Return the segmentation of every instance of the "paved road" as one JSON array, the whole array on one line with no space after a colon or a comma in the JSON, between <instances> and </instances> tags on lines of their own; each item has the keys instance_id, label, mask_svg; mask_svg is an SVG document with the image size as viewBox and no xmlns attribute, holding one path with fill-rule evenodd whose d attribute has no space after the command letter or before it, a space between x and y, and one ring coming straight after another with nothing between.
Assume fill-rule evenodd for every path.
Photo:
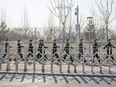
<instances>
[{"instance_id":1,"label":"paved road","mask_svg":"<svg viewBox=\"0 0 116 87\"><path fill-rule=\"evenodd\" d=\"M7 72L5 71L6 69L6 64L3 64L2 66L2 70L0 72L0 87L87 87L116 87L116 69L115 64L112 68L111 66L111 73L109 73L109 68L106 66L105 66L102 68L103 72L103 74L100 74L99 71L100 70L99 66L94 66L94 73L95 74L91 73L91 66L87 65L85 67L85 73L82 72L82 65L78 65L77 68L77 72L78 73L74 74L74 66L72 65L71 64L70 69L71 73L69 75L67 72L67 65L63 65L62 68L63 73L61 74L59 71L59 65L54 65L54 66L53 70L55 74L52 74L51 71L51 67L50 65L46 65L45 68L45 74L41 73L42 66L37 64L36 65L36 71L34 75L33 72L33 64L31 65L27 65L28 70L25 74L23 70L24 68L24 64L19 64L18 70L19 69L17 73L15 71L15 65L13 62L11 65L10 63L11 71ZM64 73L66 74L63 74Z\"/></svg>"},{"instance_id":2,"label":"paved road","mask_svg":"<svg viewBox=\"0 0 116 87\"><path fill-rule=\"evenodd\" d=\"M113 76L106 77L94 76L81 76L83 75L77 76L79 75L75 76L77 75L70 76L60 75L62 76L56 75L47 75L27 74L8 74L2 73L4 74L0 74L0 87L87 87L85 86L90 87L116 87L116 78L115 76L111 77Z\"/></svg>"}]
</instances>

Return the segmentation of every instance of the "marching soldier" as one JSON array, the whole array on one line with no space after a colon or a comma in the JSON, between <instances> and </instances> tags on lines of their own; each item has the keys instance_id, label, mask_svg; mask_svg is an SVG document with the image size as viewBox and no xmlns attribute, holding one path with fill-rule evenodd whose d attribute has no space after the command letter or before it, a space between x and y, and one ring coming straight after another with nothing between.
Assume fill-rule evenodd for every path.
<instances>
[{"instance_id":1,"label":"marching soldier","mask_svg":"<svg viewBox=\"0 0 116 87\"><path fill-rule=\"evenodd\" d=\"M64 50L69 56L69 48L73 49L72 48L74 47L71 47L69 43L69 39L67 39L66 45L64 49ZM70 55L71 62L73 63L73 59ZM64 58L65 60L67 56L67 55L65 53Z\"/></svg>"},{"instance_id":2,"label":"marching soldier","mask_svg":"<svg viewBox=\"0 0 116 87\"><path fill-rule=\"evenodd\" d=\"M94 54L93 58L95 58L99 59L99 56L97 52L98 52L98 47L100 47L96 41L98 40L96 39L94 40L93 49L93 56ZM97 61L100 62L100 60ZM94 63L94 60L93 61Z\"/></svg>"},{"instance_id":3,"label":"marching soldier","mask_svg":"<svg viewBox=\"0 0 116 87\"><path fill-rule=\"evenodd\" d=\"M79 61L82 56L83 58L83 39L80 39L79 48ZM85 62L86 62L85 58L84 61Z\"/></svg>"},{"instance_id":4,"label":"marching soldier","mask_svg":"<svg viewBox=\"0 0 116 87\"><path fill-rule=\"evenodd\" d=\"M5 55L4 53L3 58L5 58L8 51L8 45L9 47L8 39L6 39L5 42ZM11 49L11 46L10 47Z\"/></svg>"},{"instance_id":5,"label":"marching soldier","mask_svg":"<svg viewBox=\"0 0 116 87\"><path fill-rule=\"evenodd\" d=\"M27 56L27 57L31 57L29 56L33 57L33 49L32 40L29 40L29 45L28 52L29 52Z\"/></svg>"},{"instance_id":6,"label":"marching soldier","mask_svg":"<svg viewBox=\"0 0 116 87\"><path fill-rule=\"evenodd\" d=\"M21 46L20 40L16 41L18 42L17 45L17 50L18 54L21 58L22 59L23 59L23 55L21 51L23 50L21 49L25 46Z\"/></svg>"},{"instance_id":7,"label":"marching soldier","mask_svg":"<svg viewBox=\"0 0 116 87\"><path fill-rule=\"evenodd\" d=\"M107 59L109 56L113 59L111 60L114 60L112 53L112 48L116 48L116 47L112 45L110 41L112 40L110 39L109 39L107 44L105 45L104 49L107 48Z\"/></svg>"},{"instance_id":8,"label":"marching soldier","mask_svg":"<svg viewBox=\"0 0 116 87\"><path fill-rule=\"evenodd\" d=\"M41 58L42 56L42 40L39 40L39 42L38 51L41 52L37 54L37 58Z\"/></svg>"},{"instance_id":9,"label":"marching soldier","mask_svg":"<svg viewBox=\"0 0 116 87\"><path fill-rule=\"evenodd\" d=\"M55 52L57 52L57 48L59 48L59 46L57 46L56 41L56 40L55 38L53 45L53 51L52 49L53 58L55 55L56 58L60 58L59 57L58 53Z\"/></svg>"},{"instance_id":10,"label":"marching soldier","mask_svg":"<svg viewBox=\"0 0 116 87\"><path fill-rule=\"evenodd\" d=\"M80 39L79 48L79 60L81 56L82 58L83 52L83 41L82 43L83 39Z\"/></svg>"},{"instance_id":11,"label":"marching soldier","mask_svg":"<svg viewBox=\"0 0 116 87\"><path fill-rule=\"evenodd\" d=\"M44 47L44 42L43 41L45 40L40 40L40 41L39 45L38 50L40 53L37 54L37 58L41 58L42 56L42 47L47 48L49 47L45 46ZM46 55L43 56L47 59ZM44 49L44 53L45 55L45 51Z\"/></svg>"}]
</instances>

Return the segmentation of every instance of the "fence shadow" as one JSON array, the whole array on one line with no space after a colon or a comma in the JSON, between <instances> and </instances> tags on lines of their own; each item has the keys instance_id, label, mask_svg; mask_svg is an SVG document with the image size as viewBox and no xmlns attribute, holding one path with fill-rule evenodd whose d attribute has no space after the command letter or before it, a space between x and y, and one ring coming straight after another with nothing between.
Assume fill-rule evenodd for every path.
<instances>
[{"instance_id":1,"label":"fence shadow","mask_svg":"<svg viewBox=\"0 0 116 87\"><path fill-rule=\"evenodd\" d=\"M0 71L0 81L4 80L5 79L6 79L10 82L12 82L16 80L21 81L19 82L23 82L27 79L31 81L32 81L32 83L36 81L34 80L39 80L44 82L42 83L46 83L48 81L53 81L54 83L58 83L60 81L65 81L63 82L68 83L72 81L76 81L78 84L82 84L83 83L87 84L92 81L97 84L99 85L101 82L105 82L106 84L111 85L112 82L116 82L116 76L107 76L95 75L97 76L93 75L72 75L58 74L42 74L44 73L40 74L32 73L31 74L25 73L1 73Z\"/></svg>"}]
</instances>

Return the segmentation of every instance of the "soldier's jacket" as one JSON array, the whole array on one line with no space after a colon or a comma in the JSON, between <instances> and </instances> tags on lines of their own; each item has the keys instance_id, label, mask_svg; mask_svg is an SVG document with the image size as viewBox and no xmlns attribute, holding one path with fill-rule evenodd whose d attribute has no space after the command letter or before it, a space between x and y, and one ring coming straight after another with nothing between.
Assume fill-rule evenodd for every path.
<instances>
[{"instance_id":1,"label":"soldier's jacket","mask_svg":"<svg viewBox=\"0 0 116 87\"><path fill-rule=\"evenodd\" d=\"M69 43L66 43L66 47L65 45L64 51L68 54L69 54L69 48L72 48Z\"/></svg>"},{"instance_id":2,"label":"soldier's jacket","mask_svg":"<svg viewBox=\"0 0 116 87\"><path fill-rule=\"evenodd\" d=\"M49 47L43 45L45 44L43 43L41 43L41 47L44 46L45 47L44 48L48 48Z\"/></svg>"},{"instance_id":3,"label":"soldier's jacket","mask_svg":"<svg viewBox=\"0 0 116 87\"><path fill-rule=\"evenodd\" d=\"M19 53L21 52L21 48L25 46L21 46L21 43L18 43L17 46L18 53Z\"/></svg>"},{"instance_id":4,"label":"soldier's jacket","mask_svg":"<svg viewBox=\"0 0 116 87\"><path fill-rule=\"evenodd\" d=\"M114 48L116 47L112 45L111 42L107 42L109 43L105 45L104 49L107 48L107 54L110 55L112 54L112 48Z\"/></svg>"},{"instance_id":5,"label":"soldier's jacket","mask_svg":"<svg viewBox=\"0 0 116 87\"><path fill-rule=\"evenodd\" d=\"M39 43L38 51L41 53L42 53L42 43Z\"/></svg>"},{"instance_id":6,"label":"soldier's jacket","mask_svg":"<svg viewBox=\"0 0 116 87\"><path fill-rule=\"evenodd\" d=\"M8 51L8 48L9 44L7 41L5 44L5 53L9 52ZM10 47L11 49L11 46Z\"/></svg>"},{"instance_id":7,"label":"soldier's jacket","mask_svg":"<svg viewBox=\"0 0 116 87\"><path fill-rule=\"evenodd\" d=\"M8 46L9 46L8 42L6 42L5 45L5 52L7 53Z\"/></svg>"},{"instance_id":8,"label":"soldier's jacket","mask_svg":"<svg viewBox=\"0 0 116 87\"><path fill-rule=\"evenodd\" d=\"M83 43L81 41L79 44L79 52L83 54Z\"/></svg>"},{"instance_id":9,"label":"soldier's jacket","mask_svg":"<svg viewBox=\"0 0 116 87\"><path fill-rule=\"evenodd\" d=\"M45 46L44 45L44 43L40 43L38 49L39 52L42 53L42 49L43 45L45 47L43 48L47 48L49 47Z\"/></svg>"},{"instance_id":10,"label":"soldier's jacket","mask_svg":"<svg viewBox=\"0 0 116 87\"><path fill-rule=\"evenodd\" d=\"M99 46L96 41L93 45L93 53L98 52L98 48Z\"/></svg>"},{"instance_id":11,"label":"soldier's jacket","mask_svg":"<svg viewBox=\"0 0 116 87\"><path fill-rule=\"evenodd\" d=\"M32 43L29 43L29 46L28 51L32 53L33 53L33 47Z\"/></svg>"},{"instance_id":12,"label":"soldier's jacket","mask_svg":"<svg viewBox=\"0 0 116 87\"><path fill-rule=\"evenodd\" d=\"M54 43L53 44L53 51L52 49L54 55L54 53L58 50L56 49L60 47L56 45L58 44Z\"/></svg>"}]
</instances>

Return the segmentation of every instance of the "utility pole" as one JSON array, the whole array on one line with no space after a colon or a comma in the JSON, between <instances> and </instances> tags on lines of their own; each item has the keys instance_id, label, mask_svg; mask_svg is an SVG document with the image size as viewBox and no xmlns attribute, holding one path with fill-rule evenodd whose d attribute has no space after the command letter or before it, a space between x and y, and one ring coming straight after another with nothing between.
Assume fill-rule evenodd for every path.
<instances>
[{"instance_id":1,"label":"utility pole","mask_svg":"<svg viewBox=\"0 0 116 87\"><path fill-rule=\"evenodd\" d=\"M77 50L78 52L78 48L80 39L80 31L79 18L79 7L78 4L76 10L75 8L76 12L75 10L75 15L77 16L77 20L76 29L76 40L77 38L76 45Z\"/></svg>"},{"instance_id":2,"label":"utility pole","mask_svg":"<svg viewBox=\"0 0 116 87\"><path fill-rule=\"evenodd\" d=\"M59 20L59 25L62 30L61 34L63 35L61 35L62 39L62 47L64 47L65 40L66 38L66 34L65 36L66 32L66 28L67 18L71 9L72 1L71 0L67 1L69 0L57 0L58 6L56 7L58 10L58 12L59 16L58 14Z\"/></svg>"},{"instance_id":3,"label":"utility pole","mask_svg":"<svg viewBox=\"0 0 116 87\"><path fill-rule=\"evenodd\" d=\"M36 32L37 28L35 26L35 55L36 53Z\"/></svg>"}]
</instances>

